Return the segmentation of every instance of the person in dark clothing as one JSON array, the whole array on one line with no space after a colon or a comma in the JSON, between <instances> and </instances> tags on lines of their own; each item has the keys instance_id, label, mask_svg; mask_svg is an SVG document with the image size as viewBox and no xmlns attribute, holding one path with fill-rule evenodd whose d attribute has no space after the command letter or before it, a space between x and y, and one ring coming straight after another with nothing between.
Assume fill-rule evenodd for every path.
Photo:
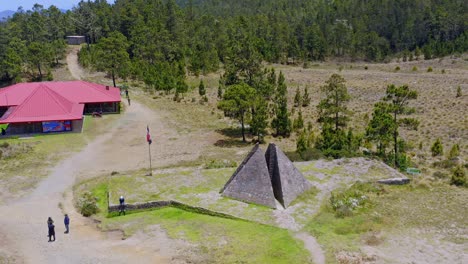
<instances>
[{"instance_id":1,"label":"person in dark clothing","mask_svg":"<svg viewBox=\"0 0 468 264\"><path fill-rule=\"evenodd\" d=\"M120 196L119 201L119 217L123 212L124 216L126 214L125 211L125 200L123 196Z\"/></svg>"},{"instance_id":2,"label":"person in dark clothing","mask_svg":"<svg viewBox=\"0 0 468 264\"><path fill-rule=\"evenodd\" d=\"M48 228L49 240L47 241L51 242L55 241L55 227L53 223L49 223L51 224L48 224ZM53 241L52 239L53 236Z\"/></svg>"},{"instance_id":3,"label":"person in dark clothing","mask_svg":"<svg viewBox=\"0 0 468 264\"><path fill-rule=\"evenodd\" d=\"M1 128L1 135L4 135L2 136L6 135L6 130L3 128Z\"/></svg>"},{"instance_id":4,"label":"person in dark clothing","mask_svg":"<svg viewBox=\"0 0 468 264\"><path fill-rule=\"evenodd\" d=\"M126 97L129 98L128 88L127 90L126 88L125 93Z\"/></svg>"},{"instance_id":5,"label":"person in dark clothing","mask_svg":"<svg viewBox=\"0 0 468 264\"><path fill-rule=\"evenodd\" d=\"M64 224L66 229L67 230L63 233L68 234L69 232L69 226L70 220L67 214L65 214L64 220Z\"/></svg>"}]
</instances>

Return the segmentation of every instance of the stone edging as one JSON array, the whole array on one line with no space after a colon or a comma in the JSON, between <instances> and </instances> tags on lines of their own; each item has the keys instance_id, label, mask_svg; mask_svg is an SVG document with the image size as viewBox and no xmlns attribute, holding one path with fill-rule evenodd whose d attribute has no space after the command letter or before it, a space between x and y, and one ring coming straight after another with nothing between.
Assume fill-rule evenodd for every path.
<instances>
[{"instance_id":1,"label":"stone edging","mask_svg":"<svg viewBox=\"0 0 468 264\"><path fill-rule=\"evenodd\" d=\"M192 206L176 201L170 200L168 201L154 201L143 203L125 204L125 210L128 211L144 210L156 208L171 207L179 208L180 209L191 212L208 215L218 217L229 219L240 220L250 222L249 220L244 219L231 215L223 213L212 211L205 208ZM119 212L120 205L112 205L111 203L108 207L108 213Z\"/></svg>"}]
</instances>

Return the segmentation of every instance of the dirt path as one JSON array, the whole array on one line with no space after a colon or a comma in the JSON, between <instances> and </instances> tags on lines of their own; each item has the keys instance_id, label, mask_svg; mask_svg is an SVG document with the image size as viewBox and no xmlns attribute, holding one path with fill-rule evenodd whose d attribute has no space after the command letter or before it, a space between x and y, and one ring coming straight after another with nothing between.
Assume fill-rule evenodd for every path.
<instances>
[{"instance_id":1,"label":"dirt path","mask_svg":"<svg viewBox=\"0 0 468 264\"><path fill-rule=\"evenodd\" d=\"M66 59L69 71L74 78L78 80L82 80L80 79L85 76L85 72L84 71L78 63L78 52L80 48L80 46L70 46L70 51L67 55Z\"/></svg>"}]
</instances>

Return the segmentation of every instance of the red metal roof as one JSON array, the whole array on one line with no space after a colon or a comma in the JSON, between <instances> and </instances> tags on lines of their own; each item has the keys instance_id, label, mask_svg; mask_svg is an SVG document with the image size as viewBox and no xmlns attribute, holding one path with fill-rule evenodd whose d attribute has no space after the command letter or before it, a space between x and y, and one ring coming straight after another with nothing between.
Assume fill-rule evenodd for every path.
<instances>
[{"instance_id":1,"label":"red metal roof","mask_svg":"<svg viewBox=\"0 0 468 264\"><path fill-rule=\"evenodd\" d=\"M102 85L80 81L73 81L69 82L52 82L30 83L20 83L0 90L0 107L4 106L9 107L8 111L0 118L0 123L11 123L34 122L48 121L71 120L81 119L83 114L84 103L120 102L120 92L118 88L108 87Z\"/></svg>"}]
</instances>

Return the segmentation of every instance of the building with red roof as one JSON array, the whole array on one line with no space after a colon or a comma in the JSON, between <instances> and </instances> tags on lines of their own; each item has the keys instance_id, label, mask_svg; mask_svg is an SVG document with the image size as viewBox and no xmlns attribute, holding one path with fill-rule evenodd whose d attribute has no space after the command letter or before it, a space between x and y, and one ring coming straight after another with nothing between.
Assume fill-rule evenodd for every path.
<instances>
[{"instance_id":1,"label":"building with red roof","mask_svg":"<svg viewBox=\"0 0 468 264\"><path fill-rule=\"evenodd\" d=\"M102 113L119 113L120 109L119 107L121 99L120 90L116 88L83 81L70 81L66 82L51 82L21 83L0 89L0 124L8 124L6 134L42 133L53 132L73 131L78 132L82 130L83 120L83 114Z\"/></svg>"}]
</instances>

